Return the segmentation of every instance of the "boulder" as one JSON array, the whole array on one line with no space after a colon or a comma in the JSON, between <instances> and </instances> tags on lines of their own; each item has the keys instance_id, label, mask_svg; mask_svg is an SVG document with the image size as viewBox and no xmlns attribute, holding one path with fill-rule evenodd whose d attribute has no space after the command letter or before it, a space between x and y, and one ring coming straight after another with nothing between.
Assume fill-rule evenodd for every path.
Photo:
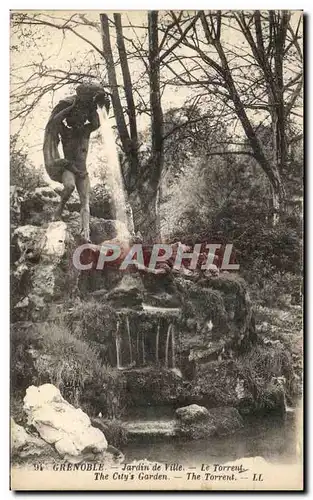
<instances>
[{"instance_id":1,"label":"boulder","mask_svg":"<svg viewBox=\"0 0 313 500\"><path fill-rule=\"evenodd\" d=\"M209 409L209 414L208 418L211 424L214 425L216 434L220 435L224 435L231 434L237 431L243 427L243 420L239 412L236 408L230 407L219 407L215 408Z\"/></svg>"},{"instance_id":2,"label":"boulder","mask_svg":"<svg viewBox=\"0 0 313 500\"><path fill-rule=\"evenodd\" d=\"M262 413L268 414L270 411L282 416L285 415L287 406L286 401L286 397L285 382L284 377L273 377L269 384L266 387L262 395L262 399L257 406L259 406L258 410Z\"/></svg>"},{"instance_id":3,"label":"boulder","mask_svg":"<svg viewBox=\"0 0 313 500\"><path fill-rule=\"evenodd\" d=\"M105 241L114 239L118 236L119 232L123 231L129 237L126 226L122 222L111 219L96 218L92 216L90 218L90 239L93 244L99 245ZM79 212L73 212L63 216L65 220L69 230L74 237L80 236L80 216Z\"/></svg>"},{"instance_id":4,"label":"boulder","mask_svg":"<svg viewBox=\"0 0 313 500\"><path fill-rule=\"evenodd\" d=\"M219 407L223 406L230 407L243 408L247 407L250 408L253 403L254 397L249 379L246 376L242 375L237 363L232 359L213 360L209 362L201 363L196 359L196 367L189 394L193 401L201 405L208 407Z\"/></svg>"},{"instance_id":5,"label":"boulder","mask_svg":"<svg viewBox=\"0 0 313 500\"><path fill-rule=\"evenodd\" d=\"M23 190L21 205L21 225L29 224L37 226L40 226L44 223L51 222L53 214L60 200L59 196L51 186L37 187L34 191L27 191Z\"/></svg>"},{"instance_id":6,"label":"boulder","mask_svg":"<svg viewBox=\"0 0 313 500\"><path fill-rule=\"evenodd\" d=\"M220 407L207 410L206 408L196 405L191 405L184 408L181 408L176 411L176 415L178 418L178 423L177 434L183 436L194 439L201 439L216 435L226 435L231 434L239 430L243 427L243 420L239 413L235 408L229 407Z\"/></svg>"},{"instance_id":7,"label":"boulder","mask_svg":"<svg viewBox=\"0 0 313 500\"><path fill-rule=\"evenodd\" d=\"M28 441L28 435L25 429L21 426L15 423L14 419L12 417L11 419L11 450L13 454L15 453L24 447Z\"/></svg>"},{"instance_id":8,"label":"boulder","mask_svg":"<svg viewBox=\"0 0 313 500\"><path fill-rule=\"evenodd\" d=\"M111 240L116 238L119 239L120 235L125 235L121 239L125 238L128 240L130 237L127 227L124 223L116 220L96 219L92 218L90 225L90 238L93 243L98 245L106 241Z\"/></svg>"},{"instance_id":9,"label":"boulder","mask_svg":"<svg viewBox=\"0 0 313 500\"><path fill-rule=\"evenodd\" d=\"M11 252L11 256L16 268L21 264L27 261L35 260L39 258L41 250L43 244L44 228L36 226L30 225L26 225L24 226L20 226L15 229L12 235Z\"/></svg>"},{"instance_id":10,"label":"boulder","mask_svg":"<svg viewBox=\"0 0 313 500\"><path fill-rule=\"evenodd\" d=\"M11 453L14 460L18 457L19 458L31 458L31 457L44 455L46 454L51 455L51 447L44 441L38 437L28 433L24 428L16 423L12 417L11 420Z\"/></svg>"},{"instance_id":11,"label":"boulder","mask_svg":"<svg viewBox=\"0 0 313 500\"><path fill-rule=\"evenodd\" d=\"M192 404L185 407L179 408L176 411L176 416L182 423L186 424L200 421L205 420L207 419L209 415L209 411L204 407L196 404Z\"/></svg>"},{"instance_id":12,"label":"boulder","mask_svg":"<svg viewBox=\"0 0 313 500\"><path fill-rule=\"evenodd\" d=\"M91 422L88 416L81 409L77 409L64 400L59 390L51 384L45 384L38 387L31 386L27 389L24 401L24 409L28 417L28 423L36 428L43 440L54 445L57 452L66 459L78 462L91 456L96 456L104 452L107 448L107 442L103 433L98 429L91 426Z\"/></svg>"},{"instance_id":13,"label":"boulder","mask_svg":"<svg viewBox=\"0 0 313 500\"><path fill-rule=\"evenodd\" d=\"M133 369L123 372L126 380L126 392L129 400L133 406L154 406L176 404L180 401L184 401L186 396L186 382L174 371L161 368L150 367L149 369L143 368Z\"/></svg>"},{"instance_id":14,"label":"boulder","mask_svg":"<svg viewBox=\"0 0 313 500\"><path fill-rule=\"evenodd\" d=\"M109 292L106 296L107 300L111 302L117 307L136 307L141 306L143 299L144 287L141 279L139 274L135 273L129 274L124 274L119 284Z\"/></svg>"}]
</instances>

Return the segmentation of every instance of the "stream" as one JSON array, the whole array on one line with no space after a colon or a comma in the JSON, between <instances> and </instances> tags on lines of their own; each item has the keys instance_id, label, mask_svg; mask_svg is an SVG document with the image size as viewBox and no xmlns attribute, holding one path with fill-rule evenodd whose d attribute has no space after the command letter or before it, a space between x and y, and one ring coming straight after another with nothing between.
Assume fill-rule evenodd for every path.
<instances>
[{"instance_id":1,"label":"stream","mask_svg":"<svg viewBox=\"0 0 313 500\"><path fill-rule=\"evenodd\" d=\"M244 428L231 436L219 437L191 441L185 439L162 436L158 437L139 435L125 446L121 448L127 462L146 459L153 462L177 462L183 465L196 465L200 463L222 463L236 460L245 457L252 457L259 456L271 463L292 464L297 462L295 412L287 412L285 419L273 416L246 418ZM172 421L172 412L170 408L147 408L144 415L136 409L128 414L128 419L134 427L136 423L140 427L163 426L170 425Z\"/></svg>"}]
</instances>

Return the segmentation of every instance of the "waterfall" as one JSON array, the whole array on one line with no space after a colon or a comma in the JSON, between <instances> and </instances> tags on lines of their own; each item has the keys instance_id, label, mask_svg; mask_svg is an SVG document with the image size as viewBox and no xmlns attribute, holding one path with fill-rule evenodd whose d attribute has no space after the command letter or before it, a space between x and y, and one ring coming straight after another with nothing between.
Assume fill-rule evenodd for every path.
<instances>
[{"instance_id":1,"label":"waterfall","mask_svg":"<svg viewBox=\"0 0 313 500\"><path fill-rule=\"evenodd\" d=\"M171 332L172 346L172 369L175 369L176 362L175 361L175 327L173 324Z\"/></svg>"},{"instance_id":2,"label":"waterfall","mask_svg":"<svg viewBox=\"0 0 313 500\"><path fill-rule=\"evenodd\" d=\"M168 359L169 341L172 329L172 323L170 323L168 327L167 335L166 340L165 357L165 367L168 368Z\"/></svg>"},{"instance_id":3,"label":"waterfall","mask_svg":"<svg viewBox=\"0 0 313 500\"><path fill-rule=\"evenodd\" d=\"M171 362L172 366L170 367L174 370L176 365L175 352L176 348L175 341L175 329L174 324L170 323L168 327L167 335L166 339L165 358L165 367L169 369L169 343L171 338L171 358L172 356Z\"/></svg>"},{"instance_id":4,"label":"waterfall","mask_svg":"<svg viewBox=\"0 0 313 500\"><path fill-rule=\"evenodd\" d=\"M118 233L117 238L121 241L129 241L129 234L127 228L127 223L126 200L123 181L115 139L114 133L108 119L108 116L105 107L101 108L98 105L97 112L99 116L100 125L104 154L107 160L106 173L107 184L110 188L112 197L114 201L116 212L116 219L122 223L118 229Z\"/></svg>"},{"instance_id":5,"label":"waterfall","mask_svg":"<svg viewBox=\"0 0 313 500\"><path fill-rule=\"evenodd\" d=\"M143 365L145 365L145 351L144 332L142 332L142 357Z\"/></svg>"},{"instance_id":6,"label":"waterfall","mask_svg":"<svg viewBox=\"0 0 313 500\"><path fill-rule=\"evenodd\" d=\"M130 364L134 363L133 362L132 350L131 337L129 321L129 319L126 315L126 324L128 336L129 350L130 360Z\"/></svg>"},{"instance_id":7,"label":"waterfall","mask_svg":"<svg viewBox=\"0 0 313 500\"><path fill-rule=\"evenodd\" d=\"M117 369L121 369L121 360L120 345L120 341L119 326L119 322L117 322L117 327L115 340L116 348L116 355Z\"/></svg>"},{"instance_id":8,"label":"waterfall","mask_svg":"<svg viewBox=\"0 0 313 500\"><path fill-rule=\"evenodd\" d=\"M137 329L136 340L136 365L139 365L140 363L140 354L139 337L139 332Z\"/></svg>"},{"instance_id":9,"label":"waterfall","mask_svg":"<svg viewBox=\"0 0 313 500\"><path fill-rule=\"evenodd\" d=\"M160 321L159 319L157 327L156 340L156 363L160 362L159 361L159 342L160 326Z\"/></svg>"}]
</instances>

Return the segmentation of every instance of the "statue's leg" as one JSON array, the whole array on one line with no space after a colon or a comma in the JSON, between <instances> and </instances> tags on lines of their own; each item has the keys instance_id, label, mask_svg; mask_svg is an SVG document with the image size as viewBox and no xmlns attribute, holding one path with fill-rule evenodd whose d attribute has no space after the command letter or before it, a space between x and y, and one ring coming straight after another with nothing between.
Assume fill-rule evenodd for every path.
<instances>
[{"instance_id":1,"label":"statue's leg","mask_svg":"<svg viewBox=\"0 0 313 500\"><path fill-rule=\"evenodd\" d=\"M84 178L76 178L76 184L77 190L79 194L81 205L81 233L84 239L88 242L90 241L90 208L89 204L90 190L90 183L88 175Z\"/></svg>"},{"instance_id":2,"label":"statue's leg","mask_svg":"<svg viewBox=\"0 0 313 500\"><path fill-rule=\"evenodd\" d=\"M70 163L68 160L64 159L55 159L46 164L46 170L50 178L54 181L61 183L63 183L63 179L62 177L64 172L66 168L69 164Z\"/></svg>"},{"instance_id":3,"label":"statue's leg","mask_svg":"<svg viewBox=\"0 0 313 500\"><path fill-rule=\"evenodd\" d=\"M75 188L75 175L71 172L65 169L62 175L62 181L64 188L61 194L61 200L55 212L53 220L59 220L61 216L66 203L69 199L71 195Z\"/></svg>"}]
</instances>

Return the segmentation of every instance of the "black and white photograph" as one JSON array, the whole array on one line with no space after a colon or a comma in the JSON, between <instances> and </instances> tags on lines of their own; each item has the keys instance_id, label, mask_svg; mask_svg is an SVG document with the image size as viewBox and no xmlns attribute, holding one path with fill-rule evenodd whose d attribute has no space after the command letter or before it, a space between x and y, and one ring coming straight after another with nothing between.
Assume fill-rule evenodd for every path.
<instances>
[{"instance_id":1,"label":"black and white photograph","mask_svg":"<svg viewBox=\"0 0 313 500\"><path fill-rule=\"evenodd\" d=\"M10 473L10 489L17 491L304 491L303 442L303 230L304 187L303 60L304 11L300 10L28 10L10 10Z\"/></svg>"}]
</instances>

